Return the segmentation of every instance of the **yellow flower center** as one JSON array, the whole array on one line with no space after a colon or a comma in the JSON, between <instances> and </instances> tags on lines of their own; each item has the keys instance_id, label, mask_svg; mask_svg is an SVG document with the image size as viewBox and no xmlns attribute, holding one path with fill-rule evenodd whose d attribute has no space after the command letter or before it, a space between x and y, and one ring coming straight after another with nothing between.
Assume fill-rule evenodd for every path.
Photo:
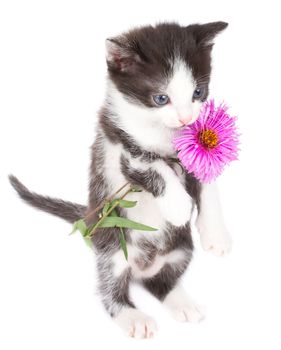
<instances>
[{"instance_id":1,"label":"yellow flower center","mask_svg":"<svg viewBox=\"0 0 281 350\"><path fill-rule=\"evenodd\" d=\"M199 133L199 139L202 145L206 147L211 149L216 147L218 144L218 137L216 133L212 130L204 130Z\"/></svg>"}]
</instances>

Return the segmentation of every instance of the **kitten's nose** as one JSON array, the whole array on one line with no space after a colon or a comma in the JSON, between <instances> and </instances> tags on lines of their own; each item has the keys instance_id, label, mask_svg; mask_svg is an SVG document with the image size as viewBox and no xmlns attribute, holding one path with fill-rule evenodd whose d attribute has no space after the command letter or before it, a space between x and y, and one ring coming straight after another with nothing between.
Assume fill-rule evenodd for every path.
<instances>
[{"instance_id":1,"label":"kitten's nose","mask_svg":"<svg viewBox=\"0 0 281 350\"><path fill-rule=\"evenodd\" d=\"M189 124L192 119L192 117L190 116L186 116L184 117L180 117L179 120L182 124L182 125L186 125Z\"/></svg>"}]
</instances>

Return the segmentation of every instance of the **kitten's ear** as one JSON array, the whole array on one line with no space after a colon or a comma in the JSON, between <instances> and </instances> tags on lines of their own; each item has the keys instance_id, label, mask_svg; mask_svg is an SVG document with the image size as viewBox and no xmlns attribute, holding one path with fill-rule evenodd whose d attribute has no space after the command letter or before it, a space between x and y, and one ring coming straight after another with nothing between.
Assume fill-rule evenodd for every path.
<instances>
[{"instance_id":1,"label":"kitten's ear","mask_svg":"<svg viewBox=\"0 0 281 350\"><path fill-rule=\"evenodd\" d=\"M196 42L197 45L204 46L212 46L213 44L213 40L217 34L218 34L225 29L228 25L228 23L220 21L218 22L214 22L208 23L201 25L197 24L186 27L190 29L191 29L195 38Z\"/></svg>"},{"instance_id":2,"label":"kitten's ear","mask_svg":"<svg viewBox=\"0 0 281 350\"><path fill-rule=\"evenodd\" d=\"M106 58L108 67L110 70L124 72L131 72L135 67L141 60L139 56L126 42L121 36L120 38L108 38L106 41Z\"/></svg>"}]
</instances>

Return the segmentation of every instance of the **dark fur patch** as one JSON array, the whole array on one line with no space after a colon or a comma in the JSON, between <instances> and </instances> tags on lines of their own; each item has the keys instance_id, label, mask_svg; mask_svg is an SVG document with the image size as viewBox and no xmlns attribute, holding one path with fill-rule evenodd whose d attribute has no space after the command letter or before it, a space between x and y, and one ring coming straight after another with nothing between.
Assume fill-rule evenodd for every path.
<instances>
[{"instance_id":1,"label":"dark fur patch","mask_svg":"<svg viewBox=\"0 0 281 350\"><path fill-rule=\"evenodd\" d=\"M99 280L99 284L98 286L101 298L105 308L113 318L122 307L129 307L133 308L135 307L129 296L129 284L131 280L131 273L130 269L125 270L118 278L114 277L113 273L112 268L111 256L103 253L99 251L97 262L97 269Z\"/></svg>"},{"instance_id":2,"label":"dark fur patch","mask_svg":"<svg viewBox=\"0 0 281 350\"><path fill-rule=\"evenodd\" d=\"M182 249L185 253L185 259L177 264L165 264L163 268L156 275L151 278L143 280L143 285L155 296L159 299L163 300L169 292L173 289L181 275L184 273L190 262L192 257L193 245L191 234L190 225L186 224L185 226L181 227L174 227L170 224L167 228L167 233L165 237L165 242L164 249L158 253L162 254L166 254L176 249Z\"/></svg>"},{"instance_id":3,"label":"dark fur patch","mask_svg":"<svg viewBox=\"0 0 281 350\"><path fill-rule=\"evenodd\" d=\"M88 209L86 213L87 220L86 221L88 225L92 224L92 223L97 221L98 217L98 212L93 215L89 214L108 196L111 194L107 183L104 177L104 159L105 155L104 144L103 136L98 132L96 139L91 149L91 158L90 177L89 188Z\"/></svg>"},{"instance_id":4,"label":"dark fur patch","mask_svg":"<svg viewBox=\"0 0 281 350\"><path fill-rule=\"evenodd\" d=\"M144 189L148 192L153 194L154 198L164 194L165 188L165 182L162 176L152 169L145 170L145 171L137 169L133 169L130 165L128 159L125 158L125 156L121 156L120 163L121 161L121 170L126 179L132 184L139 186Z\"/></svg>"},{"instance_id":5,"label":"dark fur patch","mask_svg":"<svg viewBox=\"0 0 281 350\"><path fill-rule=\"evenodd\" d=\"M191 174L185 171L185 184L186 190L188 193L194 200L196 204L198 211L200 211L200 195L202 186L200 182Z\"/></svg>"},{"instance_id":6,"label":"dark fur patch","mask_svg":"<svg viewBox=\"0 0 281 350\"><path fill-rule=\"evenodd\" d=\"M61 199L52 198L48 196L43 196L36 193L30 191L14 176L10 174L9 179L11 184L21 198L30 205L38 209L42 210L58 217L62 218L71 223L83 217L85 214L87 207L79 204L61 200Z\"/></svg>"},{"instance_id":7,"label":"dark fur patch","mask_svg":"<svg viewBox=\"0 0 281 350\"><path fill-rule=\"evenodd\" d=\"M192 251L194 248L191 232L190 224L188 222L185 226L176 227L172 225L171 224L167 225L166 230L165 247L163 251L164 254L176 249L183 249L188 251Z\"/></svg>"},{"instance_id":8,"label":"dark fur patch","mask_svg":"<svg viewBox=\"0 0 281 350\"><path fill-rule=\"evenodd\" d=\"M148 107L158 108L153 101L152 96L162 91L172 73L173 64L178 57L190 67L199 87L204 87L205 93L202 97L202 101L206 100L208 93L208 87L211 69L211 54L212 44L209 42L228 25L224 22L215 22L202 25L197 24L183 27L175 23L163 23L156 26L148 26L132 30L123 34L118 37L109 39L111 42L111 50L109 58L107 62L110 77L117 87L119 91L123 93L125 97Z\"/></svg>"},{"instance_id":9,"label":"dark fur patch","mask_svg":"<svg viewBox=\"0 0 281 350\"><path fill-rule=\"evenodd\" d=\"M181 264L180 268L176 269L175 267L168 264L165 265L158 274L149 279L144 280L143 283L144 287L156 297L160 300L163 301L167 295L175 286L179 278L184 272L188 265L188 261Z\"/></svg>"}]
</instances>

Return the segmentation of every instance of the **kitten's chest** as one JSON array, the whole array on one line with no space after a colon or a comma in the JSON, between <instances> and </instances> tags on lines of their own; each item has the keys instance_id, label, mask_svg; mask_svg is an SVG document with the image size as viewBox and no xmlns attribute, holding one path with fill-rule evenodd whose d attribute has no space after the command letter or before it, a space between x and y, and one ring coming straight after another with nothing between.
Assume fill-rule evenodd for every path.
<instances>
[{"instance_id":1,"label":"kitten's chest","mask_svg":"<svg viewBox=\"0 0 281 350\"><path fill-rule=\"evenodd\" d=\"M124 210L127 217L130 219L161 230L165 227L165 221L161 214L159 209L152 194L144 191L140 192L130 193L125 198L129 200L137 201L137 206L130 208ZM122 173L121 168L120 159L123 149L121 145L113 145L108 142L106 146L106 152L104 166L104 175L108 184L110 189L110 193L114 193L125 184L128 182ZM132 238L134 240L143 236L144 232L140 231L132 231ZM145 235L150 235L154 240L157 235L157 231L149 231L145 233Z\"/></svg>"},{"instance_id":2,"label":"kitten's chest","mask_svg":"<svg viewBox=\"0 0 281 350\"><path fill-rule=\"evenodd\" d=\"M126 217L132 220L157 229L156 231L147 231L131 230L131 238L132 242L136 242L143 238L143 237L148 238L152 241L163 241L163 236L167 223L160 210L157 204L154 196L151 193L144 191L127 194L126 199L138 202L135 207L124 209ZM106 148L106 152L104 166L104 175L108 184L110 189L110 193L114 193L128 182L122 173L120 159L123 152L123 146L119 144L112 144L107 141ZM184 174L182 168L177 164L173 162L171 166L179 178L182 183L184 183Z\"/></svg>"}]
</instances>

